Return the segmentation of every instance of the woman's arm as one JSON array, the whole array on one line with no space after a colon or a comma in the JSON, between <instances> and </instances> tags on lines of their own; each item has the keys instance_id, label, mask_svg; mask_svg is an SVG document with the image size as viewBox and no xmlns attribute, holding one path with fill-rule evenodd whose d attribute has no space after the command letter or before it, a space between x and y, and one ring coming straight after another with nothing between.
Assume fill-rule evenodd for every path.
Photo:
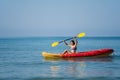
<instances>
[{"instance_id":1,"label":"woman's arm","mask_svg":"<svg viewBox=\"0 0 120 80\"><path fill-rule=\"evenodd\" d=\"M75 46L77 46L78 42L76 38L77 37L74 37L75 41Z\"/></svg>"},{"instance_id":2,"label":"woman's arm","mask_svg":"<svg viewBox=\"0 0 120 80\"><path fill-rule=\"evenodd\" d=\"M64 39L63 43L64 41L65 45L69 46L68 45L67 43Z\"/></svg>"}]
</instances>

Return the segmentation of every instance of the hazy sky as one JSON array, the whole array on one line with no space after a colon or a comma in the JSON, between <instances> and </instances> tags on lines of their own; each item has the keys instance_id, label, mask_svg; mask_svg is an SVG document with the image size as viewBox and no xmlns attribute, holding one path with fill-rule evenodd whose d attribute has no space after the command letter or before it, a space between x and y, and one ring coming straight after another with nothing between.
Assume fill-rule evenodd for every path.
<instances>
[{"instance_id":1,"label":"hazy sky","mask_svg":"<svg viewBox=\"0 0 120 80\"><path fill-rule=\"evenodd\" d=\"M12 37L39 36L72 36L77 34L80 32L86 32L87 36L120 36L120 0L0 0L0 37Z\"/></svg>"}]
</instances>

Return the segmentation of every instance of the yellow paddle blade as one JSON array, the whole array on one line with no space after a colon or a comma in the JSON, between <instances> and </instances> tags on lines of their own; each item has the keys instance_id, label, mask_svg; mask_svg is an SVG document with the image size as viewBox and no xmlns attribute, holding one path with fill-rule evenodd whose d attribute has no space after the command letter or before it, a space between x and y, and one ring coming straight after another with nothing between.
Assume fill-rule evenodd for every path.
<instances>
[{"instance_id":1,"label":"yellow paddle blade","mask_svg":"<svg viewBox=\"0 0 120 80\"><path fill-rule=\"evenodd\" d=\"M76 36L79 38L86 36L85 35L85 33L83 32L81 33L80 33Z\"/></svg>"},{"instance_id":2,"label":"yellow paddle blade","mask_svg":"<svg viewBox=\"0 0 120 80\"><path fill-rule=\"evenodd\" d=\"M58 45L60 43L58 42L53 42L51 46L54 47Z\"/></svg>"}]
</instances>

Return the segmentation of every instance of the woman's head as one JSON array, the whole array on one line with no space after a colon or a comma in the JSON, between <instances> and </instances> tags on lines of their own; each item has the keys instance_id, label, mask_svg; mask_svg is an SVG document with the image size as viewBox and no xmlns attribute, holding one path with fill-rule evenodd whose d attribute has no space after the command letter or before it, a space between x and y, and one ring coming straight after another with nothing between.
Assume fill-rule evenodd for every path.
<instances>
[{"instance_id":1,"label":"woman's head","mask_svg":"<svg viewBox=\"0 0 120 80\"><path fill-rule=\"evenodd\" d=\"M71 45L75 45L75 41L73 40L71 40L70 43Z\"/></svg>"}]
</instances>

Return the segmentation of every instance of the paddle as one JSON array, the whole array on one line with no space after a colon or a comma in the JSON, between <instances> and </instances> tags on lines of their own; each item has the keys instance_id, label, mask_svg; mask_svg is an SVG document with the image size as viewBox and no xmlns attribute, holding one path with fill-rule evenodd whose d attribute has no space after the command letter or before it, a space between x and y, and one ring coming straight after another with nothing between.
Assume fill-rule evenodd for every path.
<instances>
[{"instance_id":1,"label":"paddle","mask_svg":"<svg viewBox=\"0 0 120 80\"><path fill-rule=\"evenodd\" d=\"M77 38L81 38L85 36L85 33L83 32L81 33L80 33L76 36ZM54 47L63 42L63 41L59 41L61 42L53 42L51 46ZM75 37L73 37L65 40L64 41L65 41L73 39Z\"/></svg>"}]
</instances>

